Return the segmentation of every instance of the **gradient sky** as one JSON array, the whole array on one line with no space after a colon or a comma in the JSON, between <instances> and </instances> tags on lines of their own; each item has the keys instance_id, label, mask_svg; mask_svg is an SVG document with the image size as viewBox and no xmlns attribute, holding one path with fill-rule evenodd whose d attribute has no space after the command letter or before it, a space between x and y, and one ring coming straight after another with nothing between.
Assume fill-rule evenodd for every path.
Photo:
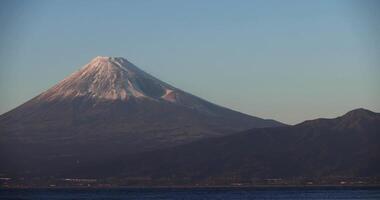
<instances>
[{"instance_id":1,"label":"gradient sky","mask_svg":"<svg viewBox=\"0 0 380 200\"><path fill-rule=\"evenodd\" d=\"M379 1L322 0L318 1L291 0L287 1L226 1L218 0L180 1L176 0L94 1L77 0L69 1L16 1L0 1L0 113L6 112L47 89L85 64L97 55L125 57L145 71L177 87L215 103L256 116L273 119L292 124L319 117L335 117L355 108L362 107L379 112L380 108L380 5Z\"/></svg>"}]
</instances>

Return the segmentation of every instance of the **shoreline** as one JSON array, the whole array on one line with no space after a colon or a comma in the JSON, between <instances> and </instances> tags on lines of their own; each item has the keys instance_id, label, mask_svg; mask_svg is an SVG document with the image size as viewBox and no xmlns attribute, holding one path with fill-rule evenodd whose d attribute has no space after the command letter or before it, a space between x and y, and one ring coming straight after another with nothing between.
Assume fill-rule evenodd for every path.
<instances>
[{"instance_id":1,"label":"shoreline","mask_svg":"<svg viewBox=\"0 0 380 200\"><path fill-rule=\"evenodd\" d=\"M346 189L350 188L357 189L363 188L368 189L380 189L380 184L373 184L371 185L242 185L238 186L228 185L201 185L197 186L193 185L189 186L185 185L163 186L35 186L31 187L27 186L12 186L6 187L0 186L0 190L7 189L27 189L25 190L32 189L30 190L37 189L59 190L62 189L90 189L88 190L97 189L106 189L104 190L113 189L172 189L276 189L274 188L283 189L287 188L292 190L292 188L297 189L305 188L310 189Z\"/></svg>"}]
</instances>

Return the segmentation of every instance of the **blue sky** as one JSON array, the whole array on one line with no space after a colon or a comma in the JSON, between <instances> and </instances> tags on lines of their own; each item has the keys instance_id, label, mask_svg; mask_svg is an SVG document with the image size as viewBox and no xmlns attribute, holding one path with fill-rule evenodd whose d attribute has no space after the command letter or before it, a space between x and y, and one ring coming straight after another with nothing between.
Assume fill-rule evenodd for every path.
<instances>
[{"instance_id":1,"label":"blue sky","mask_svg":"<svg viewBox=\"0 0 380 200\"><path fill-rule=\"evenodd\" d=\"M242 112L265 118L271 118L292 124L319 117L335 117L355 108L362 107L379 112L380 108L380 53L380 18L379 14L380 4L375 0L336 0L304 1L298 0L278 1L195 1L160 0L132 1L53 1L19 1L0 1L0 95L0 113L6 112L47 89L82 66L98 55L124 57L151 74L177 87L213 102Z\"/></svg>"}]
</instances>

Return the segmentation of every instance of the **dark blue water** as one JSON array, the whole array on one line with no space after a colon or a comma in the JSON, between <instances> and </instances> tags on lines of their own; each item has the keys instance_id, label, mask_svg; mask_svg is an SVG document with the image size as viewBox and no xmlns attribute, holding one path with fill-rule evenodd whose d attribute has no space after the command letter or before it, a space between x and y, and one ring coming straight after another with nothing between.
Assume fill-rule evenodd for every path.
<instances>
[{"instance_id":1,"label":"dark blue water","mask_svg":"<svg viewBox=\"0 0 380 200\"><path fill-rule=\"evenodd\" d=\"M156 200L169 199L194 200L203 200L216 199L220 200L247 199L262 199L267 200L271 199L288 200L299 200L303 199L324 200L330 200L334 199L345 200L380 200L380 188L294 188L222 188L172 189L157 188L153 189L0 189L0 199L50 200L56 200L60 199L69 200L73 199L86 200L94 200L109 199L113 200L126 199L152 199Z\"/></svg>"}]
</instances>

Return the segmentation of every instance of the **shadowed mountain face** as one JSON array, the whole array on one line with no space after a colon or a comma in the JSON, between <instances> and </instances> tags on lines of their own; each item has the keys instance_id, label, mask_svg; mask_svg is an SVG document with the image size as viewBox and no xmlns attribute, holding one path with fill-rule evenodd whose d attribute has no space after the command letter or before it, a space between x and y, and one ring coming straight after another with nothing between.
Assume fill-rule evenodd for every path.
<instances>
[{"instance_id":1,"label":"shadowed mountain face","mask_svg":"<svg viewBox=\"0 0 380 200\"><path fill-rule=\"evenodd\" d=\"M123 58L103 57L96 57L91 62L50 89L11 111L0 116L0 157L13 167L11 163L23 165L19 160L35 162L32 158L52 160L58 158L75 160L75 164L85 160L109 158L121 154L131 154L148 150L159 149L186 143L204 138L227 135L234 132L256 127L284 126L282 124L273 120L267 120L254 117L219 106L192 95L163 82L139 69L134 65Z\"/></svg>"},{"instance_id":2,"label":"shadowed mountain face","mask_svg":"<svg viewBox=\"0 0 380 200\"><path fill-rule=\"evenodd\" d=\"M149 176L155 178L188 178L204 180L208 178L232 178L245 179L258 178L262 179L271 178L287 178L304 177L315 178L338 177L380 177L380 114L359 108L335 119L320 119L308 121L294 126L271 128L254 129L223 137L206 139L171 148L129 156L123 156L118 159L97 165L99 167L93 171L86 171L89 176L99 175L108 176L134 177ZM77 168L74 174L85 174L83 169Z\"/></svg>"},{"instance_id":3,"label":"shadowed mountain face","mask_svg":"<svg viewBox=\"0 0 380 200\"><path fill-rule=\"evenodd\" d=\"M15 175L47 177L45 176L66 177L100 178L111 177L123 178L130 177L149 177L155 180L193 180L198 181L223 178L239 180L282 178L286 179L297 178L312 178L320 179L334 177L380 177L380 114L359 108L335 119L318 119L309 121L293 126L266 128L258 128L225 136L204 139L189 143L172 147L133 154L126 152L115 153L111 156L102 156L104 148L90 150L83 148L80 154L70 155L58 154L57 149L52 146L50 153L31 148L33 153L13 154L19 156L3 163L7 174ZM43 152L37 155L33 152ZM24 145L17 148L24 149Z\"/></svg>"}]
</instances>

